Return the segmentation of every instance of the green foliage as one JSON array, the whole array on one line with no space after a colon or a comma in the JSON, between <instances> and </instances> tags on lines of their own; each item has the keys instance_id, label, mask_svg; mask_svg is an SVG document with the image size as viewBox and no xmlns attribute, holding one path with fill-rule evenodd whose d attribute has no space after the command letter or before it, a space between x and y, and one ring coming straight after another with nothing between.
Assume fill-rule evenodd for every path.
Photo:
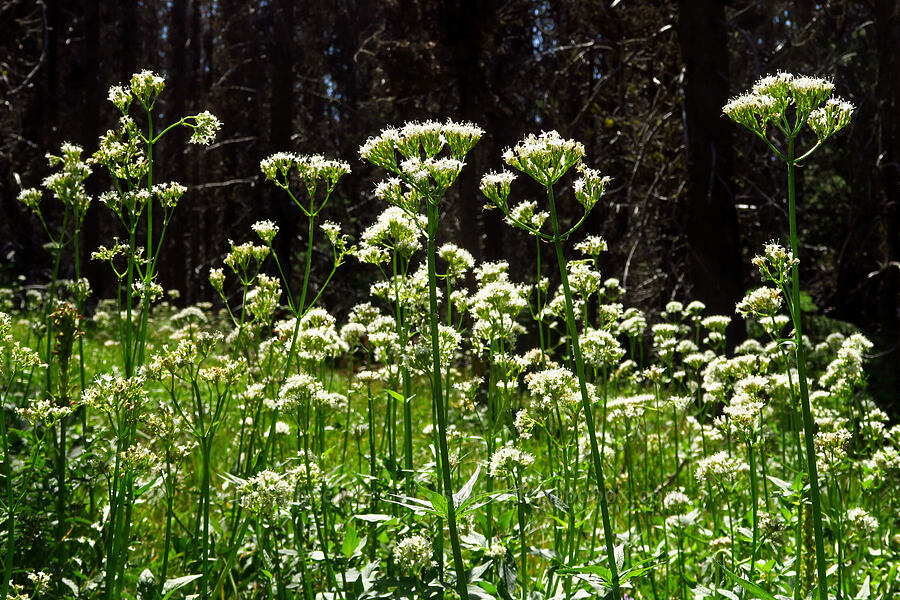
<instances>
[{"instance_id":1,"label":"green foliage","mask_svg":"<svg viewBox=\"0 0 900 600\"><path fill-rule=\"evenodd\" d=\"M817 586L808 460L819 466L829 589L845 597L894 596L900 552L894 537L900 434L866 394L865 363L874 346L859 334L822 319L807 344L791 333L790 317L805 311L800 294L787 295L795 254L773 243L755 261L772 292L754 292L738 306L753 336L729 355L724 335L732 316L707 314L701 302L670 302L659 316L623 306L628 296L617 281L601 278L598 259L608 244L593 236L575 246L590 258L565 262L561 249L584 219L562 230L555 205L574 202L585 215L601 201L606 179L582 164L583 147L554 133L525 137L506 160L545 185L547 206L510 207L508 197L517 189L509 175L488 175L481 189L515 226L557 250L560 288L550 287L546 265L518 274L503 262L477 264L459 246L437 248L439 212L481 130L472 125L429 122L388 129L364 144L360 153L393 174L376 191L391 207L354 248L334 224L320 227L333 249L331 269L313 268L315 218L348 171L340 161L284 154L265 159L262 168L309 222L299 284L272 244L280 225L261 221L252 228L264 245L233 243L223 264L238 281L239 298L225 293L225 269L216 265L209 279L225 304L175 308L151 289L158 247L142 254L134 235L105 257L128 286L90 312L60 301L78 290L50 285L43 295L18 289L28 308L0 313L2 588L0 596L172 599L183 596L265 598L610 598L802 598ZM370 297L340 322L321 302L321 292L350 255L379 273ZM806 346L809 370L804 378L815 415L815 453L806 452L798 407L796 347ZM112 95L119 109L153 104L161 83L143 73L133 85L131 105L121 90ZM149 191L150 166L140 162L140 177L121 179ZM200 115L184 123L197 130L213 123ZM74 377L76 344L82 373ZM139 213L123 222L151 222ZM132 165L136 153L116 154ZM133 210L124 194L118 209Z\"/></svg>"}]
</instances>

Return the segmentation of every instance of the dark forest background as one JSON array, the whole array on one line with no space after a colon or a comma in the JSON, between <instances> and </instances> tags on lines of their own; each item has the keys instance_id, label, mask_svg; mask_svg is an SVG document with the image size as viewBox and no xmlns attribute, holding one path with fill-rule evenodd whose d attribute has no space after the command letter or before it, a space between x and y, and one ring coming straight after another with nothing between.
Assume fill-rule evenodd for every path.
<instances>
[{"instance_id":1,"label":"dark forest background","mask_svg":"<svg viewBox=\"0 0 900 600\"><path fill-rule=\"evenodd\" d=\"M325 217L338 221L355 237L384 209L371 193L377 174L357 157L358 145L387 125L428 118L470 120L487 129L447 204L443 237L464 245L480 260L510 259L515 280L530 278L531 240L486 211L476 185L482 173L500 167L500 152L525 134L551 128L585 143L588 163L614 178L604 202L594 210L586 229L609 240L602 274L622 279L629 303L653 311L671 299L702 299L713 312L731 314L743 291L758 281L748 262L766 240L787 236L784 171L761 142L720 114L724 103L763 75L780 70L832 77L839 94L858 107L851 125L834 138L801 170L798 192L802 242L802 280L820 315L853 323L877 341L875 385L889 404L895 401L900 355L898 325L900 266L900 148L900 2L894 0L799 2L731 0L549 0L539 1L389 0L269 1L189 0L102 2L98 0L3 0L0 13L0 284L24 273L26 284L46 282L49 262L43 230L15 199L20 187L38 186L49 170L43 155L68 140L94 152L98 136L116 122L117 110L105 100L107 90L145 67L164 75L168 85L156 107L165 122L209 108L225 125L212 146L187 146L187 131L168 137L158 153L160 178L191 185L172 224L161 264L160 284L180 290L184 303L213 298L206 277L228 250L228 240L249 241L251 223L267 217L280 224L280 252L302 252L300 214L280 190L264 183L257 163L273 151L319 153L349 161L354 172L340 183ZM87 261L88 253L120 232L107 210L96 202L87 216L83 262L96 292L109 294L112 282L106 266ZM351 261L330 291L326 304L338 315L367 293L370 270ZM107 186L99 171L89 183L96 194Z\"/></svg>"}]
</instances>

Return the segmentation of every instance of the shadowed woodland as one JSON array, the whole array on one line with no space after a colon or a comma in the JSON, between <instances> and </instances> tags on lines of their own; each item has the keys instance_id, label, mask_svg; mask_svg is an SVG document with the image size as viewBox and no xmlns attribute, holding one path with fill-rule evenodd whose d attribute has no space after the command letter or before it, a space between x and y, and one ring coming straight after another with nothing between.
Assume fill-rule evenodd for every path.
<instances>
[{"instance_id":1,"label":"shadowed woodland","mask_svg":"<svg viewBox=\"0 0 900 600\"><path fill-rule=\"evenodd\" d=\"M477 174L499 167L497 156L524 132L551 129L583 141L595 167L614 179L585 229L608 239L610 250L600 260L603 274L620 278L633 305L659 309L670 299L700 298L715 312L730 314L754 276L744 265L765 240L784 236L783 180L773 176L767 149L720 115L723 104L757 76L782 70L832 77L838 92L857 106L852 124L798 176L803 247L802 279L819 315L854 323L878 341L872 389L888 405L897 385L891 374L898 361L898 282L900 278L898 131L900 127L900 8L895 0L805 2L696 0L676 2L487 1L331 2L173 0L169 2L7 1L0 6L0 215L0 280L10 282L22 274L26 285L41 285L50 267L43 232L15 198L20 188L37 184L47 174L44 154L68 140L94 152L98 136L116 123L105 91L145 67L165 74L168 90L155 108L163 120L209 107L225 125L211 147L185 145L186 132L168 136L158 151L160 177L185 183L191 190L173 221L161 262L160 284L180 290L185 303L214 298L205 276L256 219L271 218L283 228L276 245L284 255L302 250L293 208L276 189L262 185L259 160L275 151L316 152L349 161L354 173L342 182L324 216L339 221L356 237L380 210L370 185L372 168L358 159L357 147L386 124L445 117L476 122L489 133L467 159L469 166L450 196L442 228L480 261L526 255L527 241L503 226L498 212L482 212L483 199L477 191ZM111 289L109 270L87 257L114 229L111 215L95 204L85 220L82 264L99 297ZM369 284L365 269L352 260L326 295L336 314L348 310ZM87 183L96 194L108 186L99 173Z\"/></svg>"}]
</instances>

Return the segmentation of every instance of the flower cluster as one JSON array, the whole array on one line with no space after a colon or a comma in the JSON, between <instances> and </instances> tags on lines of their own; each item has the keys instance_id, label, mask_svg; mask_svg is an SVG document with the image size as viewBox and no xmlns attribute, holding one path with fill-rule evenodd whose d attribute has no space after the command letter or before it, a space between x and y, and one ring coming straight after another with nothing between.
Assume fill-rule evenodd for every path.
<instances>
[{"instance_id":1,"label":"flower cluster","mask_svg":"<svg viewBox=\"0 0 900 600\"><path fill-rule=\"evenodd\" d=\"M762 287L748 293L736 306L736 312L745 318L750 316L762 319L774 317L780 309L782 305L782 297L780 292L774 288Z\"/></svg>"},{"instance_id":2,"label":"flower cluster","mask_svg":"<svg viewBox=\"0 0 900 600\"><path fill-rule=\"evenodd\" d=\"M260 168L267 181L271 181L285 190L289 190L291 171L295 171L303 182L310 198L314 198L319 180L323 181L326 185L326 194L330 195L339 179L350 172L350 166L346 161L327 159L322 155L303 155L287 152L278 152L260 161ZM317 212L300 205L307 214Z\"/></svg>"},{"instance_id":3,"label":"flower cluster","mask_svg":"<svg viewBox=\"0 0 900 600\"><path fill-rule=\"evenodd\" d=\"M564 368L549 368L529 374L524 378L532 398L531 405L535 412L540 415L545 415L554 410L557 406L564 407L577 404L580 400L577 378L568 370Z\"/></svg>"},{"instance_id":4,"label":"flower cluster","mask_svg":"<svg viewBox=\"0 0 900 600\"><path fill-rule=\"evenodd\" d=\"M196 115L187 118L185 124L194 130L189 141L194 144L205 145L211 144L222 125L218 118L208 111L204 111Z\"/></svg>"},{"instance_id":5,"label":"flower cluster","mask_svg":"<svg viewBox=\"0 0 900 600\"><path fill-rule=\"evenodd\" d=\"M493 276L479 278L481 284L475 293L469 300L469 310L475 321L473 332L476 339L487 341L503 338L510 338L516 335L516 320L519 315L527 306L527 288L522 285L512 283L504 270ZM486 264L479 266L483 275Z\"/></svg>"},{"instance_id":6,"label":"flower cluster","mask_svg":"<svg viewBox=\"0 0 900 600\"><path fill-rule=\"evenodd\" d=\"M603 329L595 329L587 327L580 339L581 349L584 357L585 363L599 369L605 367L614 368L623 357L626 352L613 334Z\"/></svg>"},{"instance_id":7,"label":"flower cluster","mask_svg":"<svg viewBox=\"0 0 900 600\"><path fill-rule=\"evenodd\" d=\"M143 377L122 378L103 373L95 379L93 385L89 387L82 393L81 402L86 405L109 415L114 414L120 410L124 410L127 417L133 419L146 402L147 400Z\"/></svg>"},{"instance_id":8,"label":"flower cluster","mask_svg":"<svg viewBox=\"0 0 900 600\"><path fill-rule=\"evenodd\" d=\"M513 147L505 150L502 157L507 164L528 175L547 188L552 185L570 169L581 161L585 154L584 146L580 142L563 138L556 130L543 132L538 135L530 134ZM583 185L582 189L588 186Z\"/></svg>"},{"instance_id":9,"label":"flower cluster","mask_svg":"<svg viewBox=\"0 0 900 600\"><path fill-rule=\"evenodd\" d=\"M175 208L179 200L187 190L184 185L174 182L158 184L153 186L153 192L159 200L161 205L167 208Z\"/></svg>"},{"instance_id":10,"label":"flower cluster","mask_svg":"<svg viewBox=\"0 0 900 600\"><path fill-rule=\"evenodd\" d=\"M474 267L474 258L470 252L452 243L446 243L437 249L437 256L447 262L447 269L446 276L455 279L462 276Z\"/></svg>"},{"instance_id":11,"label":"flower cluster","mask_svg":"<svg viewBox=\"0 0 900 600\"><path fill-rule=\"evenodd\" d=\"M412 535L401 540L394 548L394 556L401 568L416 572L432 564L432 551L430 542L424 537L420 535Z\"/></svg>"},{"instance_id":12,"label":"flower cluster","mask_svg":"<svg viewBox=\"0 0 900 600\"><path fill-rule=\"evenodd\" d=\"M835 359L827 366L826 371L820 378L819 383L823 388L827 388L834 394L847 394L857 385L864 381L865 375L863 369L864 354L873 348L872 342L860 334L854 334L847 338L842 344Z\"/></svg>"},{"instance_id":13,"label":"flower cluster","mask_svg":"<svg viewBox=\"0 0 900 600\"><path fill-rule=\"evenodd\" d=\"M249 284L252 280L259 268L261 264L269 254L271 248L268 246L262 246L251 243L247 243L235 245L233 241L229 240L231 249L223 261L240 279L242 283Z\"/></svg>"},{"instance_id":14,"label":"flower cluster","mask_svg":"<svg viewBox=\"0 0 900 600\"><path fill-rule=\"evenodd\" d=\"M299 358L312 364L317 364L329 358L333 358L347 349L337 330L335 318L324 309L320 308L312 308L300 319L297 343L297 354Z\"/></svg>"},{"instance_id":15,"label":"flower cluster","mask_svg":"<svg viewBox=\"0 0 900 600\"><path fill-rule=\"evenodd\" d=\"M607 421L611 423L620 422L631 422L644 414L647 406L651 406L655 400L654 394L638 394L640 395L618 397L608 400L606 404L607 416Z\"/></svg>"},{"instance_id":16,"label":"flower cluster","mask_svg":"<svg viewBox=\"0 0 900 600\"><path fill-rule=\"evenodd\" d=\"M0 311L0 381L4 385L8 384L7 377L20 370L26 370L43 365L40 356L30 348L21 345L19 341L15 340L11 332L12 328L12 318L6 313Z\"/></svg>"},{"instance_id":17,"label":"flower cluster","mask_svg":"<svg viewBox=\"0 0 900 600\"><path fill-rule=\"evenodd\" d=\"M374 224L368 227L362 234L360 247L355 254L360 261L372 264L382 264L390 261L390 253L393 252L403 259L407 259L416 251L422 248L421 238L426 226L424 217L413 215L396 206L391 206L381 213Z\"/></svg>"},{"instance_id":18,"label":"flower cluster","mask_svg":"<svg viewBox=\"0 0 900 600\"><path fill-rule=\"evenodd\" d=\"M124 114L120 119L118 129L110 130L100 137L98 150L92 155L92 162L103 165L116 179L123 180L140 181L147 173L149 169L149 162L143 148L141 135L134 120ZM115 207L125 203L124 199L104 202L119 215ZM125 193L109 192L113 195L124 197Z\"/></svg>"},{"instance_id":19,"label":"flower cluster","mask_svg":"<svg viewBox=\"0 0 900 600\"><path fill-rule=\"evenodd\" d=\"M589 168L580 163L576 168L581 173L581 177L575 180L573 187L576 199L582 206L586 214L590 211L605 191L605 187L612 179L607 176L602 176L598 170Z\"/></svg>"},{"instance_id":20,"label":"flower cluster","mask_svg":"<svg viewBox=\"0 0 900 600\"><path fill-rule=\"evenodd\" d=\"M147 107L151 107L155 101L156 97L162 92L165 86L165 80L157 74L148 70L144 70L131 76L130 84L130 93ZM124 89L120 88L114 88L110 90L109 99L118 106L126 103L124 96Z\"/></svg>"},{"instance_id":21,"label":"flower cluster","mask_svg":"<svg viewBox=\"0 0 900 600\"><path fill-rule=\"evenodd\" d=\"M241 506L263 521L271 520L276 515L290 506L295 488L296 480L291 473L283 474L267 469L256 474L241 485L239 492Z\"/></svg>"},{"instance_id":22,"label":"flower cluster","mask_svg":"<svg viewBox=\"0 0 900 600\"><path fill-rule=\"evenodd\" d=\"M263 243L268 246L271 246L274 238L278 234L279 228L275 223L270 220L262 220L254 223L251 228L260 238Z\"/></svg>"},{"instance_id":23,"label":"flower cluster","mask_svg":"<svg viewBox=\"0 0 900 600\"><path fill-rule=\"evenodd\" d=\"M427 159L433 159L447 145L454 160L461 161L481 138L485 132L479 127L470 123L458 123L448 120L444 125L432 120L423 123L409 122L399 129L390 127L383 130L378 136L369 139L359 148L359 153L362 158L375 165L396 173L400 172L397 161L397 152L408 160L414 158L420 159L423 155Z\"/></svg>"},{"instance_id":24,"label":"flower cluster","mask_svg":"<svg viewBox=\"0 0 900 600\"><path fill-rule=\"evenodd\" d=\"M857 528L857 533L864 535L871 534L878 530L879 523L877 519L871 516L868 512L861 508L856 507L847 511L846 518L849 524Z\"/></svg>"},{"instance_id":25,"label":"flower cluster","mask_svg":"<svg viewBox=\"0 0 900 600\"><path fill-rule=\"evenodd\" d=\"M747 471L749 467L744 461L729 456L727 452L723 450L703 459L699 461L695 471L695 476L698 482L703 483L709 480L717 481L721 482L732 477L738 473L743 471Z\"/></svg>"},{"instance_id":26,"label":"flower cluster","mask_svg":"<svg viewBox=\"0 0 900 600\"><path fill-rule=\"evenodd\" d=\"M792 138L803 123L808 123L821 142L848 124L853 110L851 103L838 99L827 100L834 89L833 83L821 78L795 75L782 72L763 77L756 82L751 91L731 99L722 110L731 119L763 137L766 133L768 124L773 123ZM789 125L787 119L788 107L793 107L796 113L796 125Z\"/></svg>"},{"instance_id":27,"label":"flower cluster","mask_svg":"<svg viewBox=\"0 0 900 600\"><path fill-rule=\"evenodd\" d=\"M383 130L378 136L368 139L359 149L360 156L369 162L399 176L399 180L390 179L376 188L376 195L394 205L399 206L410 212L417 212L419 201L424 198L431 202L438 201L457 178L464 164L463 159L485 133L480 127L470 123L456 123L449 120L443 124L434 121L406 123L401 129L390 127ZM449 150L450 157L437 157L446 146ZM408 188L405 192L399 182L405 183Z\"/></svg>"},{"instance_id":28,"label":"flower cluster","mask_svg":"<svg viewBox=\"0 0 900 600\"><path fill-rule=\"evenodd\" d=\"M780 286L783 285L790 280L792 269L799 264L799 260L794 257L792 252L775 242L770 242L764 245L764 252L762 256L758 255L753 258L751 262L758 268L763 282L771 281Z\"/></svg>"},{"instance_id":29,"label":"flower cluster","mask_svg":"<svg viewBox=\"0 0 900 600\"><path fill-rule=\"evenodd\" d=\"M592 257L596 257L608 250L608 245L605 239L599 236L591 235L581 242L574 245L575 249L584 254Z\"/></svg>"},{"instance_id":30,"label":"flower cluster","mask_svg":"<svg viewBox=\"0 0 900 600\"><path fill-rule=\"evenodd\" d=\"M513 475L519 468L531 466L534 462L534 456L511 445L506 445L496 450L490 459L488 471L492 477L497 477L505 475Z\"/></svg>"}]
</instances>

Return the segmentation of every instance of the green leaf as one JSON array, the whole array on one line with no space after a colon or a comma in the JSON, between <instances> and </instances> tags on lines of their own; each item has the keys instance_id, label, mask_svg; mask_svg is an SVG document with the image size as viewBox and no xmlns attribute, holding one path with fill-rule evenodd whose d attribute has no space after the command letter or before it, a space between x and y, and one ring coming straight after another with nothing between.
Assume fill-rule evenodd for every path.
<instances>
[{"instance_id":1,"label":"green leaf","mask_svg":"<svg viewBox=\"0 0 900 600\"><path fill-rule=\"evenodd\" d=\"M157 477L152 480L136 489L134 493L134 497L138 498L146 492L157 485L161 479L160 477Z\"/></svg>"},{"instance_id":2,"label":"green leaf","mask_svg":"<svg viewBox=\"0 0 900 600\"><path fill-rule=\"evenodd\" d=\"M871 576L867 576L862 585L858 593L855 598L855 600L868 600L871 595Z\"/></svg>"},{"instance_id":3,"label":"green leaf","mask_svg":"<svg viewBox=\"0 0 900 600\"><path fill-rule=\"evenodd\" d=\"M561 574L588 575L593 575L598 577L607 585L611 585L611 574L608 568L601 565L585 565L587 566L568 567L560 568L557 572Z\"/></svg>"},{"instance_id":4,"label":"green leaf","mask_svg":"<svg viewBox=\"0 0 900 600\"><path fill-rule=\"evenodd\" d=\"M641 577L646 573L656 568L660 563L654 563L641 567L628 569L621 574L619 579L621 584L628 580Z\"/></svg>"},{"instance_id":5,"label":"green leaf","mask_svg":"<svg viewBox=\"0 0 900 600\"><path fill-rule=\"evenodd\" d=\"M421 488L422 492L430 502L436 514L444 519L448 519L447 501L444 496L432 490L423 487Z\"/></svg>"},{"instance_id":6,"label":"green leaf","mask_svg":"<svg viewBox=\"0 0 900 600\"><path fill-rule=\"evenodd\" d=\"M385 390L387 394L393 398L394 399L400 402L404 402L405 400L404 396L401 394L393 390L387 389L389 390Z\"/></svg>"},{"instance_id":7,"label":"green leaf","mask_svg":"<svg viewBox=\"0 0 900 600\"><path fill-rule=\"evenodd\" d=\"M458 511L462 510L465 506L466 502L470 499L471 495L480 473L480 464L476 469L476 470L463 487L455 494L453 496L454 505Z\"/></svg>"},{"instance_id":8,"label":"green leaf","mask_svg":"<svg viewBox=\"0 0 900 600\"><path fill-rule=\"evenodd\" d=\"M200 574L189 575L173 579L169 579L164 582L162 591L164 595L164 600L168 600L171 598L175 591L202 577L201 573Z\"/></svg>"},{"instance_id":9,"label":"green leaf","mask_svg":"<svg viewBox=\"0 0 900 600\"><path fill-rule=\"evenodd\" d=\"M341 550L345 558L349 559L353 556L360 545L360 539L357 531L353 526L348 526L345 535L342 545Z\"/></svg>"},{"instance_id":10,"label":"green leaf","mask_svg":"<svg viewBox=\"0 0 900 600\"><path fill-rule=\"evenodd\" d=\"M758 585L742 578L728 569L720 563L722 569L734 582L738 584L748 592L752 598L757 598L761 600L776 600L773 594L770 593Z\"/></svg>"},{"instance_id":11,"label":"green leaf","mask_svg":"<svg viewBox=\"0 0 900 600\"><path fill-rule=\"evenodd\" d=\"M508 551L499 564L500 584L498 590L501 596L506 600L511 600L514 598L517 578L517 570L515 560Z\"/></svg>"},{"instance_id":12,"label":"green leaf","mask_svg":"<svg viewBox=\"0 0 900 600\"><path fill-rule=\"evenodd\" d=\"M771 475L767 475L767 478L786 494L790 494L794 492L792 484L784 480L778 478Z\"/></svg>"},{"instance_id":13,"label":"green leaf","mask_svg":"<svg viewBox=\"0 0 900 600\"><path fill-rule=\"evenodd\" d=\"M624 566L625 555L624 550L624 544L620 544L614 548L614 554L616 566L616 571L621 571Z\"/></svg>"},{"instance_id":14,"label":"green leaf","mask_svg":"<svg viewBox=\"0 0 900 600\"><path fill-rule=\"evenodd\" d=\"M362 514L358 515L354 515L354 518L364 521L369 522L379 522L388 521L394 518L390 515L384 514Z\"/></svg>"},{"instance_id":15,"label":"green leaf","mask_svg":"<svg viewBox=\"0 0 900 600\"><path fill-rule=\"evenodd\" d=\"M492 563L491 561L483 564L475 567L468 571L467 582L471 584L476 583L480 580L484 573L491 567Z\"/></svg>"},{"instance_id":16,"label":"green leaf","mask_svg":"<svg viewBox=\"0 0 900 600\"><path fill-rule=\"evenodd\" d=\"M555 495L545 491L544 494L554 507L563 512L569 514L570 508L565 502Z\"/></svg>"}]
</instances>

